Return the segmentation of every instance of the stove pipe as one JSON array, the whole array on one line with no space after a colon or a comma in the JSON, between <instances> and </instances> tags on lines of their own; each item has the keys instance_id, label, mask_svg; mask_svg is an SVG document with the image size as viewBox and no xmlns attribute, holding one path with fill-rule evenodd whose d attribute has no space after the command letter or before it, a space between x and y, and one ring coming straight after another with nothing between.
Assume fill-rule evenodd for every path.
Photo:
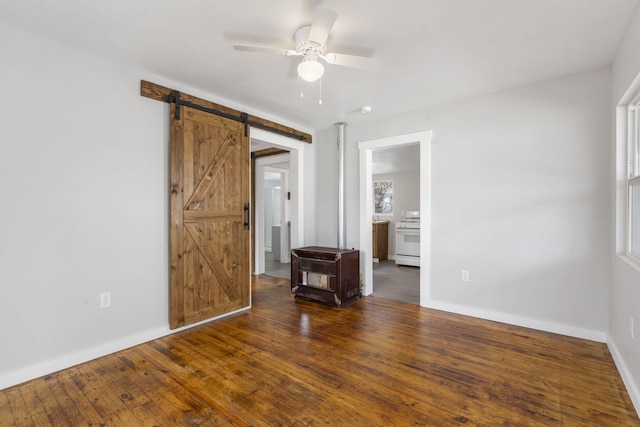
<instances>
[{"instance_id":1,"label":"stove pipe","mask_svg":"<svg viewBox=\"0 0 640 427\"><path fill-rule=\"evenodd\" d=\"M345 224L346 220L345 209L345 184L344 180L345 160L345 149L344 145L345 141L345 130L347 123L343 122L334 123L338 130L337 142L338 154L338 240L338 249L345 249L346 241L346 233Z\"/></svg>"}]
</instances>

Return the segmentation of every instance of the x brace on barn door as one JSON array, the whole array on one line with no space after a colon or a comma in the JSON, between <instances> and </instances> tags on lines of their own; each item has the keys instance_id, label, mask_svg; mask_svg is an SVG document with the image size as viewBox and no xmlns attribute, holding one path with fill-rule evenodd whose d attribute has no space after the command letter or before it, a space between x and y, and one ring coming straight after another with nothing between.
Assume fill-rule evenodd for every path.
<instances>
[{"instance_id":1,"label":"x brace on barn door","mask_svg":"<svg viewBox=\"0 0 640 427\"><path fill-rule=\"evenodd\" d=\"M243 123L245 136L249 136L248 130L250 126L265 130L285 136L303 141L306 139L299 134L290 132L263 124L249 119L249 115L243 112L238 116L214 109L209 108L192 103L188 101L181 100L180 92L174 89L171 94L167 95L167 102L176 104L175 113L175 119L180 121L180 107L184 106L208 113Z\"/></svg>"}]
</instances>

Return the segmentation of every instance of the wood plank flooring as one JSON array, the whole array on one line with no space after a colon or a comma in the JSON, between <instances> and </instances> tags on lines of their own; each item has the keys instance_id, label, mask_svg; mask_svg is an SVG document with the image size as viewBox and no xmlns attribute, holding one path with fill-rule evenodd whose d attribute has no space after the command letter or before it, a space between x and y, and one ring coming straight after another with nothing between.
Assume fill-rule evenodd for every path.
<instances>
[{"instance_id":1,"label":"wood plank flooring","mask_svg":"<svg viewBox=\"0 0 640 427\"><path fill-rule=\"evenodd\" d=\"M434 426L473 425L498 426L640 426L640 422L605 344L603 344L450 314L378 297L365 297L341 310L291 297L288 280L254 275L253 310L165 337L1 391L0 392L0 426L299 426L308 425L395 426L413 425Z\"/></svg>"}]
</instances>

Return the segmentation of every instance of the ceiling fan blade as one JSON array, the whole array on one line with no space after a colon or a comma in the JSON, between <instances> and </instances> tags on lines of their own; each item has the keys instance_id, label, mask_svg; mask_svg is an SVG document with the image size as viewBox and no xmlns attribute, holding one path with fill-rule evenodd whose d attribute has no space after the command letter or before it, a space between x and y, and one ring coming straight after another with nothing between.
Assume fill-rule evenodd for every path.
<instances>
[{"instance_id":1,"label":"ceiling fan blade","mask_svg":"<svg viewBox=\"0 0 640 427\"><path fill-rule=\"evenodd\" d=\"M316 6L313 19L310 30L308 40L317 43L321 46L324 46L328 38L330 32L337 18L337 12L320 6Z\"/></svg>"},{"instance_id":2,"label":"ceiling fan blade","mask_svg":"<svg viewBox=\"0 0 640 427\"><path fill-rule=\"evenodd\" d=\"M382 66L382 61L378 59L352 55L329 53L322 57L327 63L337 65L360 69L376 71Z\"/></svg>"},{"instance_id":3,"label":"ceiling fan blade","mask_svg":"<svg viewBox=\"0 0 640 427\"><path fill-rule=\"evenodd\" d=\"M233 46L234 50L251 52L268 53L277 54L283 55L290 56L300 55L294 50L281 48L268 47L264 46L258 46L238 44L234 44Z\"/></svg>"}]
</instances>

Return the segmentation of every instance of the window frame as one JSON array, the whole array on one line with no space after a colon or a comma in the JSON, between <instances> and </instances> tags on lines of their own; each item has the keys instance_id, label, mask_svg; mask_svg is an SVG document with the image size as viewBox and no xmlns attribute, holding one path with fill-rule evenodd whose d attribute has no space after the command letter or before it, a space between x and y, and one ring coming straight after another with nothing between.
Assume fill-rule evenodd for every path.
<instances>
[{"instance_id":1,"label":"window frame","mask_svg":"<svg viewBox=\"0 0 640 427\"><path fill-rule=\"evenodd\" d=\"M625 246L626 250L626 256L640 265L640 243L636 238L635 243L633 234L635 230L636 236L640 225L640 201L633 199L633 189L636 188L636 197L638 197L637 186L640 186L640 89L633 97L626 107L627 111L627 135L626 139L627 151L626 192L626 242ZM633 247L634 243L639 247Z\"/></svg>"},{"instance_id":2,"label":"window frame","mask_svg":"<svg viewBox=\"0 0 640 427\"><path fill-rule=\"evenodd\" d=\"M372 181L373 191L373 216L393 216L395 212L394 189L394 183L393 179L377 179ZM376 199L376 192L377 194L376 184L381 182L385 182L390 183L389 187L391 195L391 203L390 201L391 210L387 212L377 212Z\"/></svg>"}]
</instances>

